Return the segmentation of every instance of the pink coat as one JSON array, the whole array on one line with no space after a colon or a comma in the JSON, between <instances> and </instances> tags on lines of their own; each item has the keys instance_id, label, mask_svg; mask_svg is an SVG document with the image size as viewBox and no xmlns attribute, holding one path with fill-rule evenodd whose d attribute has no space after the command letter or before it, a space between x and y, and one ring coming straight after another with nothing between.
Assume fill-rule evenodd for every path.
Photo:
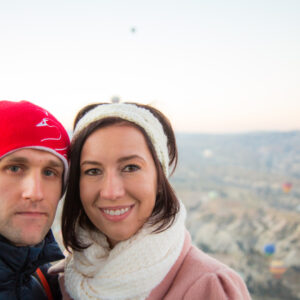
<instances>
[{"instance_id":1,"label":"pink coat","mask_svg":"<svg viewBox=\"0 0 300 300\"><path fill-rule=\"evenodd\" d=\"M182 252L174 265L162 282L152 291L147 300L224 300L222 299L238 300L251 299L246 286L240 276L227 266L209 256L191 244L191 239L189 233L187 232Z\"/></svg>"}]
</instances>

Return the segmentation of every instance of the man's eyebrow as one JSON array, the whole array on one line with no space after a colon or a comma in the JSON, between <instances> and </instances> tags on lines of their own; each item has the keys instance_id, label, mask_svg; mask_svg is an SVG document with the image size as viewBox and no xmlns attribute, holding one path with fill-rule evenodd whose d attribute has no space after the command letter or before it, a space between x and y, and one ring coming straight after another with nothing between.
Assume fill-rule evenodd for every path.
<instances>
[{"instance_id":1,"label":"man's eyebrow","mask_svg":"<svg viewBox=\"0 0 300 300\"><path fill-rule=\"evenodd\" d=\"M27 163L30 161L26 158L24 157L20 157L19 156L15 157L11 157L6 160L7 162L12 163Z\"/></svg>"},{"instance_id":2,"label":"man's eyebrow","mask_svg":"<svg viewBox=\"0 0 300 300\"><path fill-rule=\"evenodd\" d=\"M11 163L23 163L23 164L31 162L25 157L19 156L14 156L16 157L11 157L6 160L6 162ZM60 161L58 161L50 159L51 160L47 160L41 164L44 165L56 168L64 168L63 163Z\"/></svg>"},{"instance_id":3,"label":"man's eyebrow","mask_svg":"<svg viewBox=\"0 0 300 300\"><path fill-rule=\"evenodd\" d=\"M49 160L47 164L51 167L60 168L64 168L64 166L62 162L61 161Z\"/></svg>"}]
</instances>

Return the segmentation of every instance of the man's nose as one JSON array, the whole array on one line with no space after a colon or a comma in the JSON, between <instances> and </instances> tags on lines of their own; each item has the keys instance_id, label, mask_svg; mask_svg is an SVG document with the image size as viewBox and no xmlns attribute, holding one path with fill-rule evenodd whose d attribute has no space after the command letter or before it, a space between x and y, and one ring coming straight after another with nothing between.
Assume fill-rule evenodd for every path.
<instances>
[{"instance_id":1,"label":"man's nose","mask_svg":"<svg viewBox=\"0 0 300 300\"><path fill-rule=\"evenodd\" d=\"M24 181L23 196L24 199L34 202L43 200L42 175L38 172L34 172L29 173Z\"/></svg>"},{"instance_id":2,"label":"man's nose","mask_svg":"<svg viewBox=\"0 0 300 300\"><path fill-rule=\"evenodd\" d=\"M109 200L115 200L121 197L125 194L124 184L122 179L121 176L112 171L113 172L107 172L104 177L103 180L100 192L101 198L103 198Z\"/></svg>"}]
</instances>

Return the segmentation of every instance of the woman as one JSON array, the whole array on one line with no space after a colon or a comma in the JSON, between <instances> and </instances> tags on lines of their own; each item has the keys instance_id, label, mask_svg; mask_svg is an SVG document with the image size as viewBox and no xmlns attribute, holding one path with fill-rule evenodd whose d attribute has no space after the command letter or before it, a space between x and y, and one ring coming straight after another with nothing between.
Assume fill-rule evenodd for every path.
<instances>
[{"instance_id":1,"label":"woman","mask_svg":"<svg viewBox=\"0 0 300 300\"><path fill-rule=\"evenodd\" d=\"M191 244L190 236L184 225L186 213L184 206L177 198L168 181L170 167L175 168L177 161L177 151L174 133L169 122L162 113L150 106L131 103L91 104L80 111L75 120L75 127L71 151L70 179L64 203L62 219L62 232L66 248L72 251L65 264L65 287L72 299L196 299L251 299L243 281L233 270L205 254Z\"/></svg>"}]
</instances>

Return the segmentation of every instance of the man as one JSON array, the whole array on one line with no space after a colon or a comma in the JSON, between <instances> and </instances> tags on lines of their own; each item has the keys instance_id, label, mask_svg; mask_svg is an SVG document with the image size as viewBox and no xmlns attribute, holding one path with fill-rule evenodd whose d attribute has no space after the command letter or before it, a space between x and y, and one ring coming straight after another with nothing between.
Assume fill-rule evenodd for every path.
<instances>
[{"instance_id":1,"label":"man","mask_svg":"<svg viewBox=\"0 0 300 300\"><path fill-rule=\"evenodd\" d=\"M64 258L54 238L50 229L54 219L57 206L65 187L68 170L68 153L70 142L67 132L54 116L44 109L26 101L17 102L5 101L0 101L0 299L11 300L33 300L60 299L61 295L58 286L57 277L47 274L49 263Z\"/></svg>"}]
</instances>

